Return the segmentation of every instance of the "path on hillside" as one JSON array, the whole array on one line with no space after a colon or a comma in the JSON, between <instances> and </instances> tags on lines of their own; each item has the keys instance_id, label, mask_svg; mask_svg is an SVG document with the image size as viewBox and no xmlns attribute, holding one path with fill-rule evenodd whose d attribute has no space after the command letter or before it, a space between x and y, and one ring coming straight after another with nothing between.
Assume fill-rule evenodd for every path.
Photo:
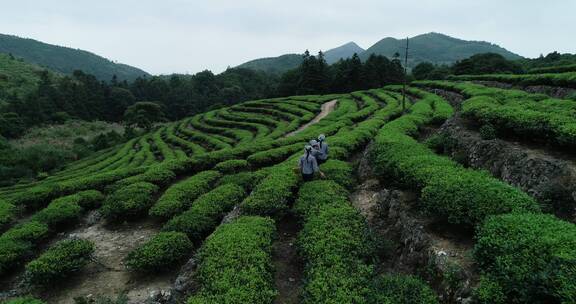
<instances>
[{"instance_id":1,"label":"path on hillside","mask_svg":"<svg viewBox=\"0 0 576 304\"><path fill-rule=\"evenodd\" d=\"M309 122L303 125L296 130L285 135L284 137L289 137L294 135L306 129L310 126L318 122L332 112L335 108L337 104L338 99L334 99L334 100L324 103L321 107L321 112L313 119Z\"/></svg>"}]
</instances>

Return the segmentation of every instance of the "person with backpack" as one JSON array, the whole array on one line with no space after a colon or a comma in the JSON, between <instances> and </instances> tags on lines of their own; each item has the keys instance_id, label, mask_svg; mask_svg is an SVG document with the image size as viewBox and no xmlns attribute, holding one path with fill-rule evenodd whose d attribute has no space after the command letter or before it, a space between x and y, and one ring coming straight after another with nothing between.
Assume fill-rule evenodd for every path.
<instances>
[{"instance_id":1,"label":"person with backpack","mask_svg":"<svg viewBox=\"0 0 576 304\"><path fill-rule=\"evenodd\" d=\"M318 137L316 152L316 156L318 164L319 165L320 165L326 162L328 158L329 152L329 146L325 141L326 138L324 134L320 134Z\"/></svg>"},{"instance_id":2,"label":"person with backpack","mask_svg":"<svg viewBox=\"0 0 576 304\"><path fill-rule=\"evenodd\" d=\"M321 177L325 177L324 173L320 171L317 161L313 154L313 148L309 145L305 145L305 153L299 158L298 163L298 169L301 173L302 177L305 182L313 180L315 173L319 173Z\"/></svg>"}]
</instances>

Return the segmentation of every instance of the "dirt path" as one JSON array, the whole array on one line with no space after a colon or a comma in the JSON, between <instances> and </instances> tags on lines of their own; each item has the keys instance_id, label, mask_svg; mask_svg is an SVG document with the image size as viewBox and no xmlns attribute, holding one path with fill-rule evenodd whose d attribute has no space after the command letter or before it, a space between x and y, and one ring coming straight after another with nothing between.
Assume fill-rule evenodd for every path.
<instances>
[{"instance_id":1,"label":"dirt path","mask_svg":"<svg viewBox=\"0 0 576 304\"><path fill-rule=\"evenodd\" d=\"M278 237L273 246L273 261L275 268L275 285L279 293L274 302L276 304L294 304L299 303L301 291L301 286L303 275L303 263L297 253L296 242L297 234L301 230L297 220L293 215L289 214L277 222Z\"/></svg>"},{"instance_id":2,"label":"dirt path","mask_svg":"<svg viewBox=\"0 0 576 304\"><path fill-rule=\"evenodd\" d=\"M321 112L313 119L309 122L303 125L296 130L285 135L284 137L289 137L294 135L306 129L310 126L318 122L332 112L335 108L337 104L337 100L336 99L325 103L321 106Z\"/></svg>"},{"instance_id":3,"label":"dirt path","mask_svg":"<svg viewBox=\"0 0 576 304\"><path fill-rule=\"evenodd\" d=\"M74 237L86 239L94 242L96 247L94 256L95 262L90 263L86 268L65 283L61 284L58 289L46 291L41 297L47 299L49 303L62 304L75 304L74 298L84 296L95 297L99 295L114 297L121 293L125 292L129 299L128 303L144 303L150 296L169 290L171 281L177 275L173 273L149 276L128 272L123 261L129 252L148 240L159 231L159 224L149 220L145 220L124 224L117 227L108 227L102 219L93 224L81 227L69 233L66 237Z\"/></svg>"}]
</instances>

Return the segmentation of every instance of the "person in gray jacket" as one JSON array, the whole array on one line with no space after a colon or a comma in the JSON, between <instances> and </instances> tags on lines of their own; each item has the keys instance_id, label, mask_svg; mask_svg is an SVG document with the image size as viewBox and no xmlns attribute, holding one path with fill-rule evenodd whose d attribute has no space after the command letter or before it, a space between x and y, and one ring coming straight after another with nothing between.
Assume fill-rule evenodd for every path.
<instances>
[{"instance_id":1,"label":"person in gray jacket","mask_svg":"<svg viewBox=\"0 0 576 304\"><path fill-rule=\"evenodd\" d=\"M316 149L317 150L316 155L317 161L319 165L320 165L327 161L329 153L329 146L325 141L326 138L324 134L320 134L318 137L318 147L314 149Z\"/></svg>"},{"instance_id":2,"label":"person in gray jacket","mask_svg":"<svg viewBox=\"0 0 576 304\"><path fill-rule=\"evenodd\" d=\"M305 153L299 158L298 163L298 168L301 174L304 181L309 181L313 180L315 173L319 173L324 178L324 173L320 171L317 161L313 154L313 148L309 145L305 145Z\"/></svg>"}]
</instances>

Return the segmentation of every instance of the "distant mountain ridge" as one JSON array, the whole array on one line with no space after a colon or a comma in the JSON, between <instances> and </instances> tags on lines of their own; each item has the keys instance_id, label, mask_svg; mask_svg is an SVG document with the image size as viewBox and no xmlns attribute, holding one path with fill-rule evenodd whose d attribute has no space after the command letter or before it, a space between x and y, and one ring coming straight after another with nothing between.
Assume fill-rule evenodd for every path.
<instances>
[{"instance_id":1,"label":"distant mountain ridge","mask_svg":"<svg viewBox=\"0 0 576 304\"><path fill-rule=\"evenodd\" d=\"M64 74L72 74L74 70L81 70L86 73L91 74L103 81L110 81L115 74L119 80L126 80L131 81L141 76L149 76L148 73L140 69L124 64L115 63L105 58L87 51L48 44L36 40L8 35L0 34L0 53L9 53L18 58L22 58L27 62L42 66Z\"/></svg>"},{"instance_id":2,"label":"distant mountain ridge","mask_svg":"<svg viewBox=\"0 0 576 304\"><path fill-rule=\"evenodd\" d=\"M450 65L460 60L468 58L475 54L484 53L496 53L512 60L522 59L523 57L495 44L483 41L470 41L451 37L447 35L439 33L428 33L409 38L409 57L408 66L413 67L422 62L429 62L440 65L445 64ZM405 48L406 40L388 37L379 41L365 50L360 47L355 43L351 42L325 52L326 61L330 64L337 62L341 58L349 58L356 52L362 60L366 60L371 54L382 55L392 59L395 53L399 53L403 59ZM273 57L253 60L238 66L239 67L275 73L276 74L282 73L297 67L302 61L301 55L295 54L288 54L277 57Z\"/></svg>"}]
</instances>

